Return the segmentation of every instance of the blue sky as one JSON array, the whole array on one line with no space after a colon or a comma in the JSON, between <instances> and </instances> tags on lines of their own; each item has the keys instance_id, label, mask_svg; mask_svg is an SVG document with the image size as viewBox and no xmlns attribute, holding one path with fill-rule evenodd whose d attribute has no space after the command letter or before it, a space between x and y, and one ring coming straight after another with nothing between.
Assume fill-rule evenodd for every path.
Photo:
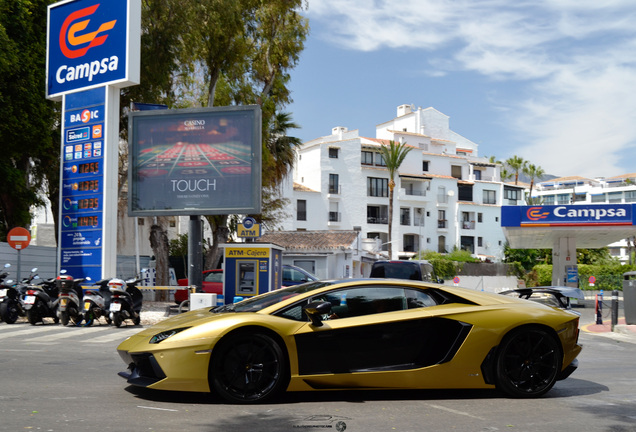
<instances>
[{"instance_id":1,"label":"blue sky","mask_svg":"<svg viewBox=\"0 0 636 432\"><path fill-rule=\"evenodd\" d=\"M636 172L636 4L630 0L309 0L308 15L311 30L298 66L291 72L294 103L286 108L301 127L293 133L304 141L330 134L333 127L340 126L359 130L362 136L375 137L375 125L395 118L398 104L410 104L424 108L433 107L449 116L451 129L478 144L480 156L495 156L500 160L517 155L543 168L547 173L562 176L608 177Z\"/></svg>"}]
</instances>

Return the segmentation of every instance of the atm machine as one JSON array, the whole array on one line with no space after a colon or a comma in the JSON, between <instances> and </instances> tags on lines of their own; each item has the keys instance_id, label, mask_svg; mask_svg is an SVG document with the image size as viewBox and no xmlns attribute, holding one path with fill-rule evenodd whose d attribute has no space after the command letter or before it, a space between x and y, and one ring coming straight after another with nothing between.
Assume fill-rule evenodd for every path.
<instances>
[{"instance_id":1,"label":"atm machine","mask_svg":"<svg viewBox=\"0 0 636 432\"><path fill-rule=\"evenodd\" d=\"M221 245L224 250L224 304L230 304L237 300L241 300L280 288L282 284L282 253L284 248L275 244L263 243L230 243Z\"/></svg>"}]
</instances>

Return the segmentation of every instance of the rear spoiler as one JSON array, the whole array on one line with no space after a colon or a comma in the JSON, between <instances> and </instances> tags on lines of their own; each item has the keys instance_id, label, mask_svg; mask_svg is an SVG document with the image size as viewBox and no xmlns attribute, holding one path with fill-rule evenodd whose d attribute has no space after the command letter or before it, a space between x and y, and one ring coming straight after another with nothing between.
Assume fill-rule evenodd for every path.
<instances>
[{"instance_id":1,"label":"rear spoiler","mask_svg":"<svg viewBox=\"0 0 636 432\"><path fill-rule=\"evenodd\" d=\"M498 294L509 295L516 294L519 298L528 299L534 294L547 294L553 296L563 308L568 309L571 307L570 298L573 298L583 300L585 299L584 295L581 289L573 287L561 286L552 286L548 287L543 287L521 288L503 291Z\"/></svg>"}]
</instances>

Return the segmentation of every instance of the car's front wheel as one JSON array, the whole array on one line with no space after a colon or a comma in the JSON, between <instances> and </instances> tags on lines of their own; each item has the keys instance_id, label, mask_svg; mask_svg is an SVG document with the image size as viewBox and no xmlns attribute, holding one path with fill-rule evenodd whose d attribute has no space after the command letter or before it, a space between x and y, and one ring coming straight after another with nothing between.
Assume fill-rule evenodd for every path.
<instances>
[{"instance_id":1,"label":"car's front wheel","mask_svg":"<svg viewBox=\"0 0 636 432\"><path fill-rule=\"evenodd\" d=\"M286 356L279 344L270 336L260 333L241 333L225 337L214 350L210 368L210 378L211 388L226 401L236 403L255 403L262 402L285 390L289 379L289 374Z\"/></svg>"},{"instance_id":2,"label":"car's front wheel","mask_svg":"<svg viewBox=\"0 0 636 432\"><path fill-rule=\"evenodd\" d=\"M537 397L543 395L552 388L562 367L562 357L560 345L554 336L540 328L529 327L516 330L505 337L500 346L496 364L497 386L503 392L513 397Z\"/></svg>"}]
</instances>

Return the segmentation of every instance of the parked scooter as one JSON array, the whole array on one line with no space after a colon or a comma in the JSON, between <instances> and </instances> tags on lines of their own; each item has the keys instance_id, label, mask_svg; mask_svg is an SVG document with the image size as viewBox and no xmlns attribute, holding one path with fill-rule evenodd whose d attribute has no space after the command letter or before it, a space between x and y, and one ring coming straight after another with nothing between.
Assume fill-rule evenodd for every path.
<instances>
[{"instance_id":1,"label":"parked scooter","mask_svg":"<svg viewBox=\"0 0 636 432\"><path fill-rule=\"evenodd\" d=\"M56 278L56 282L59 292L58 297L59 301L58 310L58 314L61 324L65 326L72 321L74 325L79 325L83 319L82 309L81 309L83 293L81 283L88 279L84 278L75 278L65 274L65 270L62 270L60 275Z\"/></svg>"},{"instance_id":2,"label":"parked scooter","mask_svg":"<svg viewBox=\"0 0 636 432\"><path fill-rule=\"evenodd\" d=\"M84 294L83 301L83 310L85 325L90 326L102 317L104 317L107 323L111 324L110 312L111 294L108 284L110 280L108 279L103 279L95 283L96 289L87 290Z\"/></svg>"},{"instance_id":3,"label":"parked scooter","mask_svg":"<svg viewBox=\"0 0 636 432\"><path fill-rule=\"evenodd\" d=\"M8 280L4 281L0 299L0 319L8 324L12 324L16 322L18 318L26 316L26 312L23 306L23 297L25 294L28 286L34 279L38 279L37 273L37 268L33 268L30 275L17 284L14 284Z\"/></svg>"},{"instance_id":4,"label":"parked scooter","mask_svg":"<svg viewBox=\"0 0 636 432\"><path fill-rule=\"evenodd\" d=\"M116 327L120 327L123 322L127 319L131 319L134 325L140 325L140 315L143 299L143 295L136 285L142 280L138 278L132 278L125 281L121 279L115 278L109 281L108 286L112 296L110 306L110 317L113 323Z\"/></svg>"},{"instance_id":5,"label":"parked scooter","mask_svg":"<svg viewBox=\"0 0 636 432\"><path fill-rule=\"evenodd\" d=\"M0 283L2 283L7 277L9 273L7 269L11 267L11 264L7 263L4 265L4 269L6 269L1 273L0 274Z\"/></svg>"},{"instance_id":6,"label":"parked scooter","mask_svg":"<svg viewBox=\"0 0 636 432\"><path fill-rule=\"evenodd\" d=\"M55 278L51 278L38 285L34 285L28 286L23 301L24 308L26 312L27 319L32 326L40 322L44 322L44 318L53 318L53 322L57 324L59 322L58 311L58 307L59 301L58 296L59 292Z\"/></svg>"}]
</instances>

